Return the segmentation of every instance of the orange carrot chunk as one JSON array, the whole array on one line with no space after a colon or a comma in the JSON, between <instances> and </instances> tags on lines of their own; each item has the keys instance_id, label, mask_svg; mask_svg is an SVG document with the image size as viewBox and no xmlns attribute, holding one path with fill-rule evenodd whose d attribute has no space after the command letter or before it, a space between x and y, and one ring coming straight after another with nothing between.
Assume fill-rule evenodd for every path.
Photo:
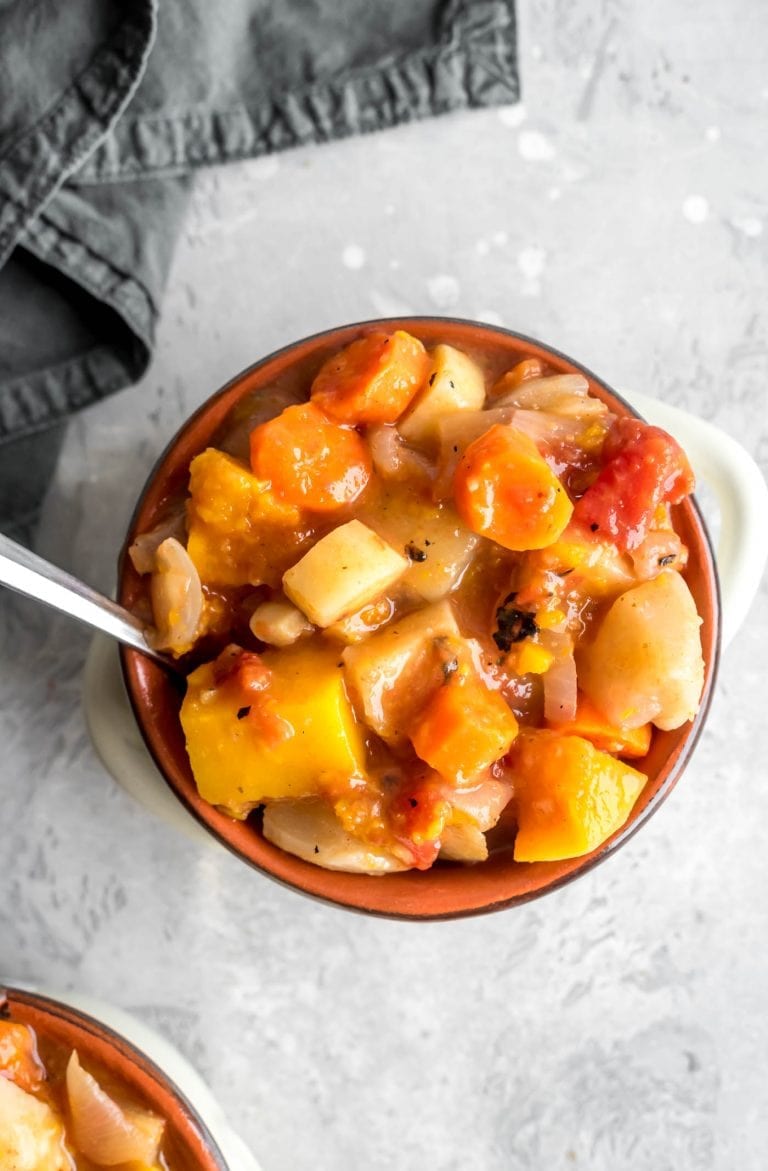
<instances>
[{"instance_id":1,"label":"orange carrot chunk","mask_svg":"<svg viewBox=\"0 0 768 1171\"><path fill-rule=\"evenodd\" d=\"M411 733L411 739L417 755L445 779L458 784L469 782L507 752L517 734L518 726L515 717L501 696L475 680L459 678L440 687L428 703Z\"/></svg>"},{"instance_id":2,"label":"orange carrot chunk","mask_svg":"<svg viewBox=\"0 0 768 1171\"><path fill-rule=\"evenodd\" d=\"M540 359L530 357L520 361L510 370L505 373L492 388L491 397L495 397L508 393L522 385L526 381L544 376L544 366Z\"/></svg>"},{"instance_id":3,"label":"orange carrot chunk","mask_svg":"<svg viewBox=\"0 0 768 1171\"><path fill-rule=\"evenodd\" d=\"M520 735L513 751L512 761L517 809L518 828L514 849L514 859L521 862L554 861L583 856L598 848L625 823L648 778L627 764L595 748L589 741L578 736L564 736L548 730L527 731Z\"/></svg>"},{"instance_id":4,"label":"orange carrot chunk","mask_svg":"<svg viewBox=\"0 0 768 1171\"><path fill-rule=\"evenodd\" d=\"M635 728L622 728L610 723L584 693L579 692L574 720L555 725L549 724L552 729L564 735L576 735L590 741L594 746L602 751L624 757L635 758L645 757L650 748L652 729L651 723L647 723Z\"/></svg>"},{"instance_id":5,"label":"orange carrot chunk","mask_svg":"<svg viewBox=\"0 0 768 1171\"><path fill-rule=\"evenodd\" d=\"M454 498L460 515L470 529L513 551L523 551L547 547L561 535L571 517L573 506L565 489L548 465L531 438L511 426L495 424L467 447L454 475Z\"/></svg>"},{"instance_id":6,"label":"orange carrot chunk","mask_svg":"<svg viewBox=\"0 0 768 1171\"><path fill-rule=\"evenodd\" d=\"M425 382L430 361L422 342L401 330L392 334L373 333L357 340L327 360L312 383L311 398L330 418L347 423L390 423L396 421Z\"/></svg>"},{"instance_id":7,"label":"orange carrot chunk","mask_svg":"<svg viewBox=\"0 0 768 1171\"><path fill-rule=\"evenodd\" d=\"M356 431L329 420L313 402L286 407L279 416L256 427L250 434L250 458L252 470L257 477L270 483L273 491L284 500L299 507L318 512L330 511L355 500L365 488L371 473L371 460L366 444Z\"/></svg>"}]
</instances>

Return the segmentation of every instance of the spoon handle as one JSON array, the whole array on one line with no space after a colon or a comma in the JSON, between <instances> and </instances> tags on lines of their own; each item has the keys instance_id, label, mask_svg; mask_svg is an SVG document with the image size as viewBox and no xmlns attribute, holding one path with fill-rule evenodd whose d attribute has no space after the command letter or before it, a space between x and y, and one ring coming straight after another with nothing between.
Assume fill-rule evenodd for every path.
<instances>
[{"instance_id":1,"label":"spoon handle","mask_svg":"<svg viewBox=\"0 0 768 1171\"><path fill-rule=\"evenodd\" d=\"M144 635L144 626L138 618L113 601L74 577L0 533L0 584L45 604L115 638L147 655L167 668L177 669L170 658L149 646Z\"/></svg>"}]
</instances>

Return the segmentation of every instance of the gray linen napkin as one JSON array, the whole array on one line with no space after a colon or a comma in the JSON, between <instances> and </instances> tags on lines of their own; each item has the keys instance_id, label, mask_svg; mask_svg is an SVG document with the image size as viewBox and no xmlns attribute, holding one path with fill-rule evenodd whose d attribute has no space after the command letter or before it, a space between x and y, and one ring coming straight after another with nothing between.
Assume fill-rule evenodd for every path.
<instances>
[{"instance_id":1,"label":"gray linen napkin","mask_svg":"<svg viewBox=\"0 0 768 1171\"><path fill-rule=\"evenodd\" d=\"M194 168L374 130L460 108L513 102L518 96L514 0L298 0L161 0L73 0L53 6L46 0L0 0L0 530L26 524L34 517L57 453L68 414L140 378L149 363L165 280Z\"/></svg>"}]
</instances>

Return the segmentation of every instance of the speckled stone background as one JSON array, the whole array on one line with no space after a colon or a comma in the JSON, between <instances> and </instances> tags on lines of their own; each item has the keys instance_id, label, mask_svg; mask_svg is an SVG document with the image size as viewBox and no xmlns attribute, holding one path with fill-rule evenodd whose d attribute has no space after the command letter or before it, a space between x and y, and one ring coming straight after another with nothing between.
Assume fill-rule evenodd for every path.
<instances>
[{"instance_id":1,"label":"speckled stone background","mask_svg":"<svg viewBox=\"0 0 768 1171\"><path fill-rule=\"evenodd\" d=\"M205 1076L268 1171L558 1171L762 1171L768 1164L768 886L765 671L768 598L765 585L725 658L709 725L686 775L665 807L618 856L570 888L523 909L459 923L416 926L360 918L303 900L248 871L226 854L188 842L138 808L106 775L89 744L81 711L82 668L89 637L77 627L7 594L0 599L1 709L0 966L5 974L96 994L134 1011L172 1039ZM618 385L643 389L711 419L765 462L768 456L767 222L768 17L762 0L521 0L524 106L459 116L201 175L173 272L156 360L143 384L74 420L40 533L39 550L103 588L111 587L121 532L152 460L181 421L210 391L256 357L294 338L339 322L399 312L444 312L502 323L547 339Z\"/></svg>"}]
</instances>

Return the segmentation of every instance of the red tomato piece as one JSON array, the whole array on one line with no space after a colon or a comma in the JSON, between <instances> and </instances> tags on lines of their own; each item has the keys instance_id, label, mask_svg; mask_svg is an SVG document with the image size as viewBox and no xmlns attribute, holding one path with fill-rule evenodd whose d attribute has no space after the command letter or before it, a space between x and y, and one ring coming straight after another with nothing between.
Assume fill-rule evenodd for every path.
<instances>
[{"instance_id":1,"label":"red tomato piece","mask_svg":"<svg viewBox=\"0 0 768 1171\"><path fill-rule=\"evenodd\" d=\"M574 520L596 533L613 540L620 549L627 551L637 548L646 536L657 507L662 504L678 504L693 490L695 481L688 459L679 444L665 431L634 418L619 418L606 439L603 451L603 467L596 479L575 506Z\"/></svg>"}]
</instances>

